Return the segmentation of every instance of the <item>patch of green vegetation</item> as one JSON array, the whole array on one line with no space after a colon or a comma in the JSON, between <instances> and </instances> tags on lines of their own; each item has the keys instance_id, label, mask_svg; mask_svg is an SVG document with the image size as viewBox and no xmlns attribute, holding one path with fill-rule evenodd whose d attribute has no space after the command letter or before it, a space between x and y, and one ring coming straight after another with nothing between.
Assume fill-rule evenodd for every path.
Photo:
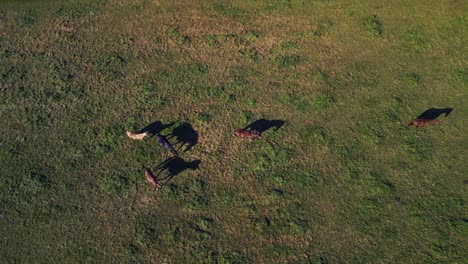
<instances>
[{"instance_id":1,"label":"patch of green vegetation","mask_svg":"<svg viewBox=\"0 0 468 264\"><path fill-rule=\"evenodd\" d=\"M226 15L233 18L238 18L246 16L248 14L247 11L231 4L230 2L222 2L216 1L213 6L214 6L214 10L224 15Z\"/></svg>"},{"instance_id":2,"label":"patch of green vegetation","mask_svg":"<svg viewBox=\"0 0 468 264\"><path fill-rule=\"evenodd\" d=\"M287 10L291 8L292 6L291 0L274 0L272 1L268 1L268 3L265 9L266 12L269 13L275 13Z\"/></svg>"},{"instance_id":3,"label":"patch of green vegetation","mask_svg":"<svg viewBox=\"0 0 468 264\"><path fill-rule=\"evenodd\" d=\"M243 111L239 113L237 118L236 123L239 127L244 127L253 121L254 121L254 113L251 111Z\"/></svg>"},{"instance_id":4,"label":"patch of green vegetation","mask_svg":"<svg viewBox=\"0 0 468 264\"><path fill-rule=\"evenodd\" d=\"M334 88L338 87L340 83L339 83L337 79L331 76L324 71L319 69L316 69L312 75L314 82L318 83L322 83L325 84L330 87Z\"/></svg>"},{"instance_id":5,"label":"patch of green vegetation","mask_svg":"<svg viewBox=\"0 0 468 264\"><path fill-rule=\"evenodd\" d=\"M65 99L72 99L76 100L80 98L83 94L83 90L78 87L72 85L73 77L72 69L63 63L55 63L51 65L49 70L50 74L49 78L47 79L48 83L49 89L45 91L45 96L53 102L57 102L61 101Z\"/></svg>"},{"instance_id":6,"label":"patch of green vegetation","mask_svg":"<svg viewBox=\"0 0 468 264\"><path fill-rule=\"evenodd\" d=\"M369 65L365 63L358 63L352 67L352 69L348 77L350 79L349 84L354 86L358 88L369 88L378 89L379 87L379 78L380 77L376 76L375 69Z\"/></svg>"},{"instance_id":7,"label":"patch of green vegetation","mask_svg":"<svg viewBox=\"0 0 468 264\"><path fill-rule=\"evenodd\" d=\"M79 6L74 5L64 6L58 8L53 11L53 15L59 17L69 20L75 20L80 19L87 16L94 15L98 13L100 7L108 2L108 0L90 0L92 1L87 1Z\"/></svg>"},{"instance_id":8,"label":"patch of green vegetation","mask_svg":"<svg viewBox=\"0 0 468 264\"><path fill-rule=\"evenodd\" d=\"M43 107L37 106L33 106L35 107L28 107L25 112L27 113L27 118L26 120L31 128L38 128L49 127L53 126L55 121L50 112L50 110L46 109Z\"/></svg>"},{"instance_id":9,"label":"patch of green vegetation","mask_svg":"<svg viewBox=\"0 0 468 264\"><path fill-rule=\"evenodd\" d=\"M405 43L405 47L410 50L417 52L425 52L431 49L432 45L429 39L425 36L424 30L422 27L418 27L414 29L412 29L407 31L404 37Z\"/></svg>"},{"instance_id":10,"label":"patch of green vegetation","mask_svg":"<svg viewBox=\"0 0 468 264\"><path fill-rule=\"evenodd\" d=\"M279 46L280 50L293 50L298 48L298 44L297 42L289 41L285 41L287 42L282 42Z\"/></svg>"},{"instance_id":11,"label":"patch of green vegetation","mask_svg":"<svg viewBox=\"0 0 468 264\"><path fill-rule=\"evenodd\" d=\"M188 36L181 33L178 27L174 27L169 29L167 34L175 40L178 45L187 45L191 43L191 38Z\"/></svg>"},{"instance_id":12,"label":"patch of green vegetation","mask_svg":"<svg viewBox=\"0 0 468 264\"><path fill-rule=\"evenodd\" d=\"M37 22L37 13L34 11L30 9L31 10L27 10L19 17L18 22L18 24L23 27L30 27L36 24Z\"/></svg>"},{"instance_id":13,"label":"patch of green vegetation","mask_svg":"<svg viewBox=\"0 0 468 264\"><path fill-rule=\"evenodd\" d=\"M120 175L112 175L105 177L102 181L101 185L101 189L106 192L113 195L119 195L125 192L128 192L130 188L130 184L129 180L125 177Z\"/></svg>"},{"instance_id":14,"label":"patch of green vegetation","mask_svg":"<svg viewBox=\"0 0 468 264\"><path fill-rule=\"evenodd\" d=\"M227 95L226 94L224 86L216 86L214 87L207 87L204 89L202 90L206 93L205 94L203 98L223 98Z\"/></svg>"},{"instance_id":15,"label":"patch of green vegetation","mask_svg":"<svg viewBox=\"0 0 468 264\"><path fill-rule=\"evenodd\" d=\"M333 96L329 94L322 94L318 96L315 99L313 103L314 107L318 110L324 110L328 108L334 104L335 102L335 100Z\"/></svg>"},{"instance_id":16,"label":"patch of green vegetation","mask_svg":"<svg viewBox=\"0 0 468 264\"><path fill-rule=\"evenodd\" d=\"M17 92L20 97L25 97L26 93L30 94L29 93L29 89L25 87L18 85L25 81L28 74L31 70L25 64L21 63L12 63L8 65L7 64L0 66L0 82L2 90L13 91ZM4 60L5 62L8 60Z\"/></svg>"},{"instance_id":17,"label":"patch of green vegetation","mask_svg":"<svg viewBox=\"0 0 468 264\"><path fill-rule=\"evenodd\" d=\"M105 79L111 81L115 81L123 77L124 72L124 68L127 62L121 55L114 53L107 53L100 57L95 63L95 67L98 72L103 75Z\"/></svg>"},{"instance_id":18,"label":"patch of green vegetation","mask_svg":"<svg viewBox=\"0 0 468 264\"><path fill-rule=\"evenodd\" d=\"M260 56L256 49L252 48L248 49L244 49L239 51L239 54L245 58L246 58L247 61L252 62L257 62L260 58Z\"/></svg>"},{"instance_id":19,"label":"patch of green vegetation","mask_svg":"<svg viewBox=\"0 0 468 264\"><path fill-rule=\"evenodd\" d=\"M250 80L250 76L255 75L254 71L249 68L241 68L239 69L233 69L230 71L230 75L229 80L226 86L226 91L230 91L229 100L227 100L231 102L236 101L238 96L243 94L247 91L253 88L253 84Z\"/></svg>"},{"instance_id":20,"label":"patch of green vegetation","mask_svg":"<svg viewBox=\"0 0 468 264\"><path fill-rule=\"evenodd\" d=\"M197 196L189 200L185 207L186 208L188 212L196 212L198 211L206 208L208 204L208 200L205 196L199 195L201 196Z\"/></svg>"},{"instance_id":21,"label":"patch of green vegetation","mask_svg":"<svg viewBox=\"0 0 468 264\"><path fill-rule=\"evenodd\" d=\"M243 45L251 45L255 43L258 39L260 36L260 32L254 31L249 30L237 36L234 36L236 40L237 43Z\"/></svg>"},{"instance_id":22,"label":"patch of green vegetation","mask_svg":"<svg viewBox=\"0 0 468 264\"><path fill-rule=\"evenodd\" d=\"M134 149L132 153L132 157L141 164L145 166L149 166L154 163L155 160L160 157L160 152L153 146L146 144L144 145L140 145L136 148Z\"/></svg>"},{"instance_id":23,"label":"patch of green vegetation","mask_svg":"<svg viewBox=\"0 0 468 264\"><path fill-rule=\"evenodd\" d=\"M166 246L171 241L166 241L161 238L163 231L156 228L159 223L158 219L153 216L147 216L139 220L135 228L135 241L137 246L146 248L151 244L159 242L160 246ZM166 231L168 235L167 240L171 240L175 242L177 241L177 234L179 229L176 227L166 226Z\"/></svg>"},{"instance_id":24,"label":"patch of green vegetation","mask_svg":"<svg viewBox=\"0 0 468 264\"><path fill-rule=\"evenodd\" d=\"M361 178L362 183L365 187L366 193L369 197L374 197L377 199L385 198L386 196L395 191L395 189L394 184L393 184L382 176L376 173L370 173L369 175L365 175L365 176Z\"/></svg>"},{"instance_id":25,"label":"patch of green vegetation","mask_svg":"<svg viewBox=\"0 0 468 264\"><path fill-rule=\"evenodd\" d=\"M208 67L206 64L198 62L196 62L188 65L188 71L195 76L201 76L207 73L208 71Z\"/></svg>"},{"instance_id":26,"label":"patch of green vegetation","mask_svg":"<svg viewBox=\"0 0 468 264\"><path fill-rule=\"evenodd\" d=\"M179 185L172 182L170 183L169 183L161 189L162 194L164 197L168 197L169 199L176 200L182 198L183 194L184 196L184 192L182 189Z\"/></svg>"},{"instance_id":27,"label":"patch of green vegetation","mask_svg":"<svg viewBox=\"0 0 468 264\"><path fill-rule=\"evenodd\" d=\"M308 233L311 229L311 224L307 220L307 214L304 208L300 204L296 203L292 203L275 211L264 217L255 219L253 221L254 226L262 231L272 235L298 235Z\"/></svg>"},{"instance_id":28,"label":"patch of green vegetation","mask_svg":"<svg viewBox=\"0 0 468 264\"><path fill-rule=\"evenodd\" d=\"M277 175L273 175L273 176L268 178L269 180L270 178L272 182L275 183L276 186L281 187L285 184L286 180L284 175L282 174L275 174Z\"/></svg>"},{"instance_id":29,"label":"patch of green vegetation","mask_svg":"<svg viewBox=\"0 0 468 264\"><path fill-rule=\"evenodd\" d=\"M125 246L124 245L123 254L124 256L132 261L134 261L138 262L138 260L140 260L142 254L141 250L138 246L133 243L130 243Z\"/></svg>"},{"instance_id":30,"label":"patch of green vegetation","mask_svg":"<svg viewBox=\"0 0 468 264\"><path fill-rule=\"evenodd\" d=\"M321 186L327 182L327 176L317 171L313 170L309 168L304 167L295 170L287 176L287 182L285 185L291 190L298 190L307 192L311 190L318 190Z\"/></svg>"},{"instance_id":31,"label":"patch of green vegetation","mask_svg":"<svg viewBox=\"0 0 468 264\"><path fill-rule=\"evenodd\" d=\"M249 107L255 107L257 104L257 100L252 98L246 98L244 101L246 106L247 105Z\"/></svg>"},{"instance_id":32,"label":"patch of green vegetation","mask_svg":"<svg viewBox=\"0 0 468 264\"><path fill-rule=\"evenodd\" d=\"M333 23L332 21L327 19L328 20L323 20L320 22L319 23L316 29L310 32L309 36L315 38L319 38L321 37L330 30L330 29L333 25Z\"/></svg>"},{"instance_id":33,"label":"patch of green vegetation","mask_svg":"<svg viewBox=\"0 0 468 264\"><path fill-rule=\"evenodd\" d=\"M309 110L310 106L310 105L309 101L302 97L296 94L289 93L289 94L278 96L274 99L277 101L284 104L294 107L296 110L301 111L305 111Z\"/></svg>"},{"instance_id":34,"label":"patch of green vegetation","mask_svg":"<svg viewBox=\"0 0 468 264\"><path fill-rule=\"evenodd\" d=\"M411 74L406 75L402 78L404 85L408 88L419 88L421 84L422 80L422 77L419 75L415 73L411 73Z\"/></svg>"},{"instance_id":35,"label":"patch of green vegetation","mask_svg":"<svg viewBox=\"0 0 468 264\"><path fill-rule=\"evenodd\" d=\"M68 254L73 258L77 259L78 260L91 261L96 258L99 254L99 253L96 249L85 244L84 244L78 243L80 244L75 244L68 250Z\"/></svg>"},{"instance_id":36,"label":"patch of green vegetation","mask_svg":"<svg viewBox=\"0 0 468 264\"><path fill-rule=\"evenodd\" d=\"M269 259L292 259L296 260L300 262L305 262L311 259L301 254L304 251L298 247L281 244L279 245L274 245L270 246L265 249L265 254L268 255ZM309 262L312 263L326 263L324 262Z\"/></svg>"},{"instance_id":37,"label":"patch of green vegetation","mask_svg":"<svg viewBox=\"0 0 468 264\"><path fill-rule=\"evenodd\" d=\"M381 21L380 18L375 15L367 17L363 20L363 23L367 30L371 35L377 36L381 36L383 33L383 26Z\"/></svg>"},{"instance_id":38,"label":"patch of green vegetation","mask_svg":"<svg viewBox=\"0 0 468 264\"><path fill-rule=\"evenodd\" d=\"M209 115L205 113L201 113L197 115L197 119L199 122L206 123L210 121L211 119L210 115Z\"/></svg>"},{"instance_id":39,"label":"patch of green vegetation","mask_svg":"<svg viewBox=\"0 0 468 264\"><path fill-rule=\"evenodd\" d=\"M253 258L250 257L240 252L222 252L224 253L215 252L206 259L207 263L232 264L230 263L248 263L253 261Z\"/></svg>"},{"instance_id":40,"label":"patch of green vegetation","mask_svg":"<svg viewBox=\"0 0 468 264\"><path fill-rule=\"evenodd\" d=\"M29 173L21 175L19 179L15 183L17 191L21 192L24 198L31 198L38 194L39 192L44 191L50 187L51 183L47 176L42 173L35 171L30 171Z\"/></svg>"},{"instance_id":41,"label":"patch of green vegetation","mask_svg":"<svg viewBox=\"0 0 468 264\"><path fill-rule=\"evenodd\" d=\"M274 166L287 163L287 161L291 158L292 154L290 150L286 148L266 142L257 143L258 151L252 159L250 163L250 167L255 171L262 172L266 171L270 169Z\"/></svg>"},{"instance_id":42,"label":"patch of green vegetation","mask_svg":"<svg viewBox=\"0 0 468 264\"><path fill-rule=\"evenodd\" d=\"M316 70L313 75L313 80L316 82L324 82L324 83L329 79L328 75L324 72L320 70Z\"/></svg>"},{"instance_id":43,"label":"patch of green vegetation","mask_svg":"<svg viewBox=\"0 0 468 264\"><path fill-rule=\"evenodd\" d=\"M467 85L468 83L468 69L460 69L455 72L454 75L455 80L459 81L460 82L465 85Z\"/></svg>"},{"instance_id":44,"label":"patch of green vegetation","mask_svg":"<svg viewBox=\"0 0 468 264\"><path fill-rule=\"evenodd\" d=\"M344 163L346 168L344 176L351 179L359 179L364 172L364 168L362 167L363 161L367 158L366 155L367 151L365 147L361 145L358 142L354 141L349 143L343 143L337 142L333 151L338 158Z\"/></svg>"},{"instance_id":45,"label":"patch of green vegetation","mask_svg":"<svg viewBox=\"0 0 468 264\"><path fill-rule=\"evenodd\" d=\"M141 104L140 107L144 109L147 106L162 106L166 104L167 102L166 98L158 93L158 90L154 84L150 83L144 83L138 88L142 91L138 93L138 100Z\"/></svg>"},{"instance_id":46,"label":"patch of green vegetation","mask_svg":"<svg viewBox=\"0 0 468 264\"><path fill-rule=\"evenodd\" d=\"M208 46L212 47L216 47L220 45L220 41L219 41L217 36L212 34L210 35L205 36L204 41L205 39L205 41L208 45Z\"/></svg>"},{"instance_id":47,"label":"patch of green vegetation","mask_svg":"<svg viewBox=\"0 0 468 264\"><path fill-rule=\"evenodd\" d=\"M385 131L385 129L382 124L384 123L379 120L374 120L374 122L367 122L363 123L359 122L356 127L356 130L360 132L361 134L365 136L366 142L373 144L380 144L384 142L386 136Z\"/></svg>"},{"instance_id":48,"label":"patch of green vegetation","mask_svg":"<svg viewBox=\"0 0 468 264\"><path fill-rule=\"evenodd\" d=\"M300 133L300 137L304 144L307 145L328 145L333 143L333 140L325 128L320 126L312 125L313 126L308 126L302 129Z\"/></svg>"},{"instance_id":49,"label":"patch of green vegetation","mask_svg":"<svg viewBox=\"0 0 468 264\"><path fill-rule=\"evenodd\" d=\"M279 198L283 196L284 196L284 192L282 190L278 189L274 189L270 192L270 196L274 197L275 198Z\"/></svg>"},{"instance_id":50,"label":"patch of green vegetation","mask_svg":"<svg viewBox=\"0 0 468 264\"><path fill-rule=\"evenodd\" d=\"M106 155L111 153L117 147L119 143L118 139L122 136L122 132L119 126L110 126L108 127L95 130L95 136L96 134L94 151L97 157L102 157Z\"/></svg>"},{"instance_id":51,"label":"patch of green vegetation","mask_svg":"<svg viewBox=\"0 0 468 264\"><path fill-rule=\"evenodd\" d=\"M407 153L411 154L418 160L422 160L429 159L431 156L433 151L433 147L428 137L422 137L415 133L411 133L413 134L409 134L405 137L404 144L402 147Z\"/></svg>"},{"instance_id":52,"label":"patch of green vegetation","mask_svg":"<svg viewBox=\"0 0 468 264\"><path fill-rule=\"evenodd\" d=\"M280 69L284 69L293 68L300 64L301 60L301 57L297 55L291 54L293 55L281 55L277 57L276 56L273 60L274 65Z\"/></svg>"}]
</instances>

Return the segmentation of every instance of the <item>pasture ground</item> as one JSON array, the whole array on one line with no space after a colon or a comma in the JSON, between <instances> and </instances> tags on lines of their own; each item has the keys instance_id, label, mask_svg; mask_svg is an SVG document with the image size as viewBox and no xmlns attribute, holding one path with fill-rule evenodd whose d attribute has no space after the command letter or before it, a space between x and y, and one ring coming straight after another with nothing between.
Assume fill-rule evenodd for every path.
<instances>
[{"instance_id":1,"label":"pasture ground","mask_svg":"<svg viewBox=\"0 0 468 264\"><path fill-rule=\"evenodd\" d=\"M399 263L461 263L467 260L467 159L468 8L467 1L357 1L331 0L313 1L291 0L249 1L72 0L68 1L2 1L0 8L0 253L1 263L119 263ZM197 145L180 156L187 161L201 160L200 169L182 172L157 192L143 178L143 167L155 167L169 155L152 139L142 143L126 138L125 130L138 130L155 121L173 125L161 132L166 135L187 121L199 134ZM250 142L233 137L233 131L260 118L286 120L284 127L266 131L261 140ZM422 129L406 128L405 123L431 107L456 109L440 123Z\"/></svg>"}]
</instances>

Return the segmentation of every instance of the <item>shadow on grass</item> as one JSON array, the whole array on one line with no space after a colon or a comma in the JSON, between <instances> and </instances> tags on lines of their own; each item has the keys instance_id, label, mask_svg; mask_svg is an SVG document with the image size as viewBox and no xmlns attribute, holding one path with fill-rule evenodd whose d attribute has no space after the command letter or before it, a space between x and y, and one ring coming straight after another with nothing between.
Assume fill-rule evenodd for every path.
<instances>
[{"instance_id":1,"label":"shadow on grass","mask_svg":"<svg viewBox=\"0 0 468 264\"><path fill-rule=\"evenodd\" d=\"M194 146L198 143L198 132L194 130L191 124L187 123L184 123L174 129L172 133L168 135L169 139L174 137L177 141L176 145L179 144L178 150L179 150L185 146L186 146L184 152L188 151Z\"/></svg>"},{"instance_id":2,"label":"shadow on grass","mask_svg":"<svg viewBox=\"0 0 468 264\"><path fill-rule=\"evenodd\" d=\"M161 121L156 121L148 125L139 131L137 132L140 133L144 133L146 132L152 135L156 135L158 134L165 129L170 127L175 124L173 122L164 125Z\"/></svg>"},{"instance_id":3,"label":"shadow on grass","mask_svg":"<svg viewBox=\"0 0 468 264\"><path fill-rule=\"evenodd\" d=\"M177 156L178 157L172 157L164 161L152 170L156 172L156 178L159 178L165 172L166 176L158 180L160 181L164 181L163 186L170 181L176 176L185 171L189 169L194 170L198 170L202 160L196 160L188 162L181 158Z\"/></svg>"},{"instance_id":4,"label":"shadow on grass","mask_svg":"<svg viewBox=\"0 0 468 264\"><path fill-rule=\"evenodd\" d=\"M277 128L274 130L277 130L283 126L285 122L284 120L274 120L260 119L253 122L244 128L244 130L256 131L257 133L261 134L266 131L272 128Z\"/></svg>"},{"instance_id":5,"label":"shadow on grass","mask_svg":"<svg viewBox=\"0 0 468 264\"><path fill-rule=\"evenodd\" d=\"M446 117L455 109L453 108L446 108L442 109L434 108L430 108L417 117L417 119L425 119L432 120L437 119L440 115L445 114L445 118Z\"/></svg>"}]
</instances>

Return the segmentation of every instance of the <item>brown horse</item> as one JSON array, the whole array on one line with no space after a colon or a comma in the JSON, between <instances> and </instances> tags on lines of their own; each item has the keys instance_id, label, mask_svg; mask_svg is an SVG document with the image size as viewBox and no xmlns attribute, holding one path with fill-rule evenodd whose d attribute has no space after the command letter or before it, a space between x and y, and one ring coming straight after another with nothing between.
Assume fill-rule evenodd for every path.
<instances>
[{"instance_id":1,"label":"brown horse","mask_svg":"<svg viewBox=\"0 0 468 264\"><path fill-rule=\"evenodd\" d=\"M417 118L411 121L411 122L407 124L407 127L413 126L414 125L416 127L422 127L426 126L430 124L436 123L440 123L442 121L435 119L429 119Z\"/></svg>"},{"instance_id":2,"label":"brown horse","mask_svg":"<svg viewBox=\"0 0 468 264\"><path fill-rule=\"evenodd\" d=\"M161 188L161 185L160 185L158 180L157 180L155 175L154 175L150 169L146 168L145 171L145 176L148 181L157 189Z\"/></svg>"},{"instance_id":3,"label":"brown horse","mask_svg":"<svg viewBox=\"0 0 468 264\"><path fill-rule=\"evenodd\" d=\"M243 138L253 139L257 138L261 138L261 135L255 132L243 129L236 129L234 135L235 133L235 136Z\"/></svg>"}]
</instances>

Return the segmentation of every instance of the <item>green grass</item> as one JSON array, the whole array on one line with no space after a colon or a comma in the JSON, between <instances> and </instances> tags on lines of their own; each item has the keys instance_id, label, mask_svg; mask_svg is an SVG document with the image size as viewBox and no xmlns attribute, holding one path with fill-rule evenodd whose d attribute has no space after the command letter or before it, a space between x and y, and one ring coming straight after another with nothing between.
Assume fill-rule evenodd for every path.
<instances>
[{"instance_id":1,"label":"green grass","mask_svg":"<svg viewBox=\"0 0 468 264\"><path fill-rule=\"evenodd\" d=\"M382 21L375 15L373 16L371 16L364 19L363 22L368 32L372 35L377 36L381 36L383 33L383 28Z\"/></svg>"},{"instance_id":2,"label":"green grass","mask_svg":"<svg viewBox=\"0 0 468 264\"><path fill-rule=\"evenodd\" d=\"M299 64L301 60L300 56L293 54L291 55L282 55L277 57L273 59L273 63L280 69L293 68Z\"/></svg>"},{"instance_id":3,"label":"green grass","mask_svg":"<svg viewBox=\"0 0 468 264\"><path fill-rule=\"evenodd\" d=\"M140 263L288 263L465 263L468 225L466 214L466 161L467 70L467 5L462 1L390 1L384 5L368 1L309 1L287 0L263 1L126 1L108 0L76 1L7 1L0 4L0 235L0 259L2 263L111 262ZM187 122L198 132L198 144L180 156L188 162L201 160L199 170L185 170L157 191L146 182L143 168L154 167L171 155L152 138L145 141L131 141L124 131L138 131L156 120L168 125L160 134L168 135ZM266 130L260 139L251 141L233 137L233 131L261 118L286 121L282 128ZM404 125L430 107L438 108L455 107L450 117L440 117L442 122L418 130Z\"/></svg>"}]
</instances>

